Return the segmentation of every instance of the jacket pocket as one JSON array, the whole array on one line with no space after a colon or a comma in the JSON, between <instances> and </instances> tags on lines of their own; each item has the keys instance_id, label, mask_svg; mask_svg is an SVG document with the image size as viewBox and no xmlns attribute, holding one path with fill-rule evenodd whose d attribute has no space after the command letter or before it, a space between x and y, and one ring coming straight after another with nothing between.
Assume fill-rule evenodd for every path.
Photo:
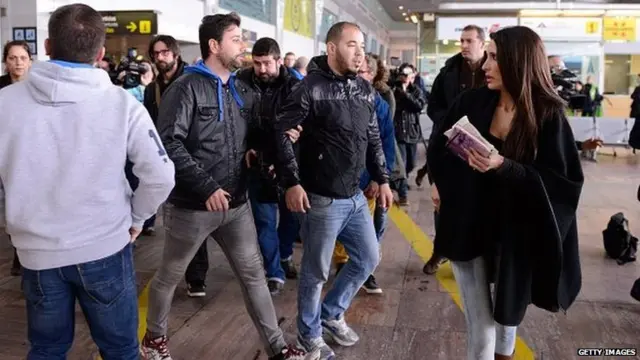
<instances>
[{"instance_id":1,"label":"jacket pocket","mask_svg":"<svg viewBox=\"0 0 640 360\"><path fill-rule=\"evenodd\" d=\"M198 120L204 122L217 121L219 117L219 107L217 106L213 106L201 105L203 106L198 106L197 110L198 114Z\"/></svg>"}]
</instances>

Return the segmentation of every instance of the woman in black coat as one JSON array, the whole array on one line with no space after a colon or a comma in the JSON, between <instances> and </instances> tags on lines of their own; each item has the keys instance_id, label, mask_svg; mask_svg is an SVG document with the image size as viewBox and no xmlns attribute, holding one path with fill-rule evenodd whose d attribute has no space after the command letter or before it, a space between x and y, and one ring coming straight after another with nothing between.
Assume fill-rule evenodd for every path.
<instances>
[{"instance_id":1,"label":"woman in black coat","mask_svg":"<svg viewBox=\"0 0 640 360\"><path fill-rule=\"evenodd\" d=\"M542 41L536 33L525 27L516 26L493 33L487 51L488 57L483 67L487 77L487 86L466 92L454 103L429 148L427 154L434 184L440 196L437 252L450 260L461 293L468 330L468 356L470 360L511 359L515 348L516 328L521 322L530 303L553 312L569 309L582 286L578 248L576 211L584 179L578 152L570 126L564 114L564 103L554 90ZM497 150L486 157L475 151L463 151L457 156L447 145L448 138L443 134L464 115ZM493 302L490 293L490 283L496 284Z\"/></svg>"},{"instance_id":2,"label":"woman in black coat","mask_svg":"<svg viewBox=\"0 0 640 360\"><path fill-rule=\"evenodd\" d=\"M6 73L0 77L0 89L22 80L25 78L30 68L32 60L32 55L28 44L23 41L11 41L4 46L2 61L5 67ZM21 272L21 266L16 252L14 248L14 258L11 270L11 275L18 276Z\"/></svg>"}]
</instances>

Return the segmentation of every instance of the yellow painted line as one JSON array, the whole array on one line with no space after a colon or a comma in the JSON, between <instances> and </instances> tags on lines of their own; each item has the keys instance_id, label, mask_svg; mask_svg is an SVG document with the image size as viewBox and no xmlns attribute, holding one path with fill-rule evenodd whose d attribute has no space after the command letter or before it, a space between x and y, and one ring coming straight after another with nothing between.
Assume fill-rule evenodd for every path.
<instances>
[{"instance_id":1,"label":"yellow painted line","mask_svg":"<svg viewBox=\"0 0 640 360\"><path fill-rule=\"evenodd\" d=\"M422 259L426 264L433 252L433 242L411 218L407 213L395 206L389 209L389 217L400 231L405 239L408 241L414 250ZM441 266L436 274L436 278L457 305L462 311L462 305L457 285L449 261ZM535 359L534 353L519 335L516 342L514 359L519 360L531 360Z\"/></svg>"},{"instance_id":2,"label":"yellow painted line","mask_svg":"<svg viewBox=\"0 0 640 360\"><path fill-rule=\"evenodd\" d=\"M138 337L141 342L146 332L146 322L148 307L148 300L150 280L145 286L143 290L140 294L138 298L138 316L139 320L138 329ZM101 356L98 354L94 360L102 360Z\"/></svg>"}]
</instances>

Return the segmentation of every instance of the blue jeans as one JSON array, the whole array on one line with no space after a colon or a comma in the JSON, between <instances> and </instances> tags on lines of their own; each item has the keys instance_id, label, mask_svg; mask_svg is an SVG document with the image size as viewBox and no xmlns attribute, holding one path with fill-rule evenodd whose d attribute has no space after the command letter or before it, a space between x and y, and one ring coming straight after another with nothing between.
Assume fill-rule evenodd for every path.
<instances>
[{"instance_id":1,"label":"blue jeans","mask_svg":"<svg viewBox=\"0 0 640 360\"><path fill-rule=\"evenodd\" d=\"M353 298L378 264L379 260L379 246L365 195L360 191L357 195L347 199L334 199L308 193L311 208L301 215L301 232L303 251L298 292L298 332L305 339L312 339L322 336L321 319L332 320L340 318L350 305ZM321 303L320 299L324 283L328 280L336 238L343 244L350 259L338 274L332 286Z\"/></svg>"},{"instance_id":2,"label":"blue jeans","mask_svg":"<svg viewBox=\"0 0 640 360\"><path fill-rule=\"evenodd\" d=\"M78 265L38 271L23 269L22 281L27 310L28 338L31 346L26 360L65 360L72 345L74 337L76 299L78 300L87 322L93 339L98 347L103 360L139 360L139 346L137 334L138 320L137 287L131 245L127 245L123 250L106 258Z\"/></svg>"},{"instance_id":3,"label":"blue jeans","mask_svg":"<svg viewBox=\"0 0 640 360\"><path fill-rule=\"evenodd\" d=\"M387 209L383 208L379 205L378 201L376 200L375 208L373 215L373 221L374 227L378 241L379 243L383 236L387 226L388 220L388 216Z\"/></svg>"},{"instance_id":4,"label":"blue jeans","mask_svg":"<svg viewBox=\"0 0 640 360\"><path fill-rule=\"evenodd\" d=\"M258 236L258 240L263 258L267 279L278 279L285 282L285 274L280 261L289 259L293 253L293 245L299 233L300 226L298 220L287 208L284 202L278 203L259 203L254 196L251 196L251 207ZM278 223L278 210L280 218Z\"/></svg>"}]
</instances>

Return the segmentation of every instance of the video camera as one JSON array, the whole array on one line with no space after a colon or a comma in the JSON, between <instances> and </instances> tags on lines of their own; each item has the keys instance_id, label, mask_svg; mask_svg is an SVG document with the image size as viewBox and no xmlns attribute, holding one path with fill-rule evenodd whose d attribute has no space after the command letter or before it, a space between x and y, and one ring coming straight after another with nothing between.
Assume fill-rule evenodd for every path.
<instances>
[{"instance_id":1,"label":"video camera","mask_svg":"<svg viewBox=\"0 0 640 360\"><path fill-rule=\"evenodd\" d=\"M122 79L117 81L117 85L122 85L123 89L135 88L141 84L141 75L145 74L148 70L141 62L137 54L136 48L130 48L126 57L123 57L115 72L118 78L122 72L126 73Z\"/></svg>"},{"instance_id":2,"label":"video camera","mask_svg":"<svg viewBox=\"0 0 640 360\"><path fill-rule=\"evenodd\" d=\"M551 77L558 94L568 103L569 108L574 110L583 108L586 100L586 95L580 93L577 89L577 84L579 83L578 76L569 70L564 68L561 72L556 72L552 70Z\"/></svg>"}]
</instances>

